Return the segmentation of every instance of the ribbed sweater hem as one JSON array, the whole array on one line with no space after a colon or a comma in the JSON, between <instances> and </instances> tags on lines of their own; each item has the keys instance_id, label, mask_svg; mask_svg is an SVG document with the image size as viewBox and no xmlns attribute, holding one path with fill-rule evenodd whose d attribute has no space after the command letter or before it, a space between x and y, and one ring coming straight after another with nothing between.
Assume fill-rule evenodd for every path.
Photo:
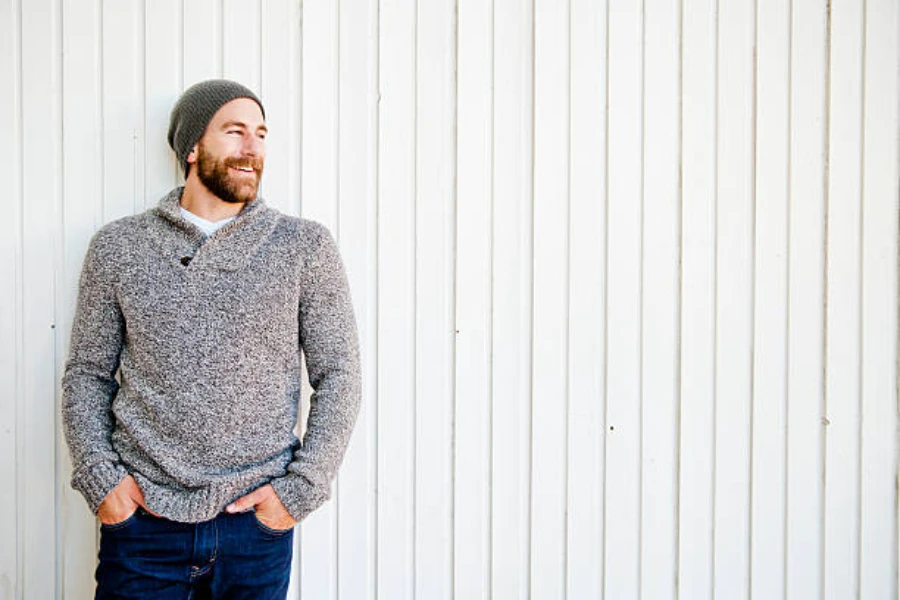
<instances>
[{"instance_id":1,"label":"ribbed sweater hem","mask_svg":"<svg viewBox=\"0 0 900 600\"><path fill-rule=\"evenodd\" d=\"M81 492L85 497L92 512L96 514L100 505L107 495L129 474L122 465L107 461L102 461L82 470L74 475L72 481L73 488Z\"/></svg>"},{"instance_id":2,"label":"ribbed sweater hem","mask_svg":"<svg viewBox=\"0 0 900 600\"><path fill-rule=\"evenodd\" d=\"M133 473L134 477L142 491L148 508L153 511L172 521L191 523L207 521L216 517L229 503L268 482L267 480L261 480L249 485L244 481L231 480L217 484L195 489L172 488L158 485L138 473Z\"/></svg>"}]
</instances>

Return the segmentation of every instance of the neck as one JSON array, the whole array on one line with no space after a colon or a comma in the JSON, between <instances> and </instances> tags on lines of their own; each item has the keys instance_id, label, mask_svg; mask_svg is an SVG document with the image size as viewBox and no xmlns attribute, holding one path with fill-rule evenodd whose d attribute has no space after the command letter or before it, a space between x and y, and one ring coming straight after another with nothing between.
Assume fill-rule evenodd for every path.
<instances>
[{"instance_id":1,"label":"neck","mask_svg":"<svg viewBox=\"0 0 900 600\"><path fill-rule=\"evenodd\" d=\"M195 174L195 169L192 169L186 181L180 203L183 208L200 217L209 221L214 222L236 216L244 208L245 204L225 202L206 188Z\"/></svg>"}]
</instances>

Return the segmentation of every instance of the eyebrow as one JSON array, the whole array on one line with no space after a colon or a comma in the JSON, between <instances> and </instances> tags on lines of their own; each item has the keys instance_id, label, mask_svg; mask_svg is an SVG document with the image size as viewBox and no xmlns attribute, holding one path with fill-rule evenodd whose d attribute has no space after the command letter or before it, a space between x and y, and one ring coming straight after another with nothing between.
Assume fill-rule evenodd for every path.
<instances>
[{"instance_id":1,"label":"eyebrow","mask_svg":"<svg viewBox=\"0 0 900 600\"><path fill-rule=\"evenodd\" d=\"M221 129L225 129L236 126L244 129L248 128L246 124L242 122L238 121L228 121L221 126ZM261 130L267 133L268 131L266 125L262 124L256 128L257 132Z\"/></svg>"}]
</instances>

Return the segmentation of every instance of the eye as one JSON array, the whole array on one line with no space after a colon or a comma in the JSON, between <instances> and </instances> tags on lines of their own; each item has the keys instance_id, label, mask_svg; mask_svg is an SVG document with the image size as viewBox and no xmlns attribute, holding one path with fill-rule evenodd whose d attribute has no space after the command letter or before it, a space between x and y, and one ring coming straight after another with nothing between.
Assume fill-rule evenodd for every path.
<instances>
[{"instance_id":1,"label":"eye","mask_svg":"<svg viewBox=\"0 0 900 600\"><path fill-rule=\"evenodd\" d=\"M226 131L227 135L241 135L242 132L241 131L236 129Z\"/></svg>"}]
</instances>

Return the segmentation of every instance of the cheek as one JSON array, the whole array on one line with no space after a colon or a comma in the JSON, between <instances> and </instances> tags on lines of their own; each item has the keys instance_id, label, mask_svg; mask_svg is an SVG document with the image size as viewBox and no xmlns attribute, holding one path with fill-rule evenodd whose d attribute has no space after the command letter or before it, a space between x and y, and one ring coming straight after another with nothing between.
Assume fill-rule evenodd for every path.
<instances>
[{"instance_id":1,"label":"cheek","mask_svg":"<svg viewBox=\"0 0 900 600\"><path fill-rule=\"evenodd\" d=\"M241 144L240 139L235 136L222 135L216 137L213 143L207 148L212 152L219 156L227 156L233 154L239 150Z\"/></svg>"}]
</instances>

